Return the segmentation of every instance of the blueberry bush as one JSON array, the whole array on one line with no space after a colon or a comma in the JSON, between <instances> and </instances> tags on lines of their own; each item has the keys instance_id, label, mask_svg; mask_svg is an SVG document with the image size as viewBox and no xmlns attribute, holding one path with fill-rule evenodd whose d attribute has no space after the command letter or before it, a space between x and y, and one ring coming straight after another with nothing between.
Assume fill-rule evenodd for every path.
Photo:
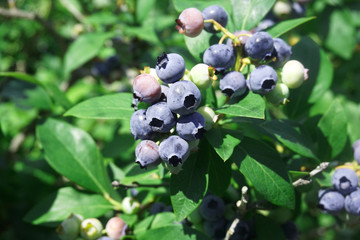
<instances>
[{"instance_id":1,"label":"blueberry bush","mask_svg":"<svg viewBox=\"0 0 360 240\"><path fill-rule=\"evenodd\" d=\"M117 0L77 0L41 1L9 0L0 3L0 239L114 240L119 239L260 239L360 239L360 69L360 5L358 1L264 0Z\"/></svg>"}]
</instances>

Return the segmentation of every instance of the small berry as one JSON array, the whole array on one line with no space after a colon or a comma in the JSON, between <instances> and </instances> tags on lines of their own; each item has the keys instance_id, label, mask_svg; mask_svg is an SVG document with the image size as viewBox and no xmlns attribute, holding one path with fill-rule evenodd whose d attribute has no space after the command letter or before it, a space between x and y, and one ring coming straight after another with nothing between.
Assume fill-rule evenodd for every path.
<instances>
[{"instance_id":1,"label":"small berry","mask_svg":"<svg viewBox=\"0 0 360 240\"><path fill-rule=\"evenodd\" d=\"M250 74L249 82L249 86L250 90L257 94L264 95L268 93L274 89L277 83L278 77L275 70L271 67L267 65L260 65L260 66L254 69Z\"/></svg>"},{"instance_id":2,"label":"small berry","mask_svg":"<svg viewBox=\"0 0 360 240\"><path fill-rule=\"evenodd\" d=\"M71 214L68 218L63 221L56 229L56 231L58 235L61 240L73 240L77 238L77 237L80 233L80 228L81 222L83 219L84 218L80 215L76 214Z\"/></svg>"},{"instance_id":3,"label":"small berry","mask_svg":"<svg viewBox=\"0 0 360 240\"><path fill-rule=\"evenodd\" d=\"M101 223L98 219L94 218L88 218L90 219L86 219L81 222L81 235L84 239L89 240L94 240L99 238L102 234L103 227Z\"/></svg>"},{"instance_id":4,"label":"small berry","mask_svg":"<svg viewBox=\"0 0 360 240\"><path fill-rule=\"evenodd\" d=\"M287 62L286 62L282 69L281 76L282 81L291 89L294 89L300 87L307 78L307 72L308 70L304 68L303 64L296 60L291 60Z\"/></svg>"},{"instance_id":5,"label":"small berry","mask_svg":"<svg viewBox=\"0 0 360 240\"><path fill-rule=\"evenodd\" d=\"M195 37L199 35L201 33L204 26L204 20L202 14L198 9L194 8L187 8L181 12L178 19L176 19L177 26L176 27L179 32L179 33L184 34L189 37Z\"/></svg>"},{"instance_id":6,"label":"small berry","mask_svg":"<svg viewBox=\"0 0 360 240\"><path fill-rule=\"evenodd\" d=\"M204 227L204 233L210 237L212 239L224 239L224 238L226 234L226 222L224 218L219 219L214 221L211 221L205 220L203 225Z\"/></svg>"},{"instance_id":7,"label":"small berry","mask_svg":"<svg viewBox=\"0 0 360 240\"><path fill-rule=\"evenodd\" d=\"M318 195L319 201L318 207L324 212L327 213L332 214L336 214L343 210L344 206L344 196L336 190L329 189L327 190L320 190Z\"/></svg>"},{"instance_id":8,"label":"small berry","mask_svg":"<svg viewBox=\"0 0 360 240\"><path fill-rule=\"evenodd\" d=\"M190 113L194 112L199 105L201 101L201 95L200 91L192 81L183 80L175 83L170 86L167 98L167 103L172 112L182 115L190 114Z\"/></svg>"},{"instance_id":9,"label":"small berry","mask_svg":"<svg viewBox=\"0 0 360 240\"><path fill-rule=\"evenodd\" d=\"M155 68L157 76L161 79L162 82L167 83L173 83L181 79L183 76L185 72L185 62L182 56L178 54L174 53L166 54L165 52L158 56L157 63Z\"/></svg>"},{"instance_id":10,"label":"small berry","mask_svg":"<svg viewBox=\"0 0 360 240\"><path fill-rule=\"evenodd\" d=\"M291 4L287 1L276 1L276 2L273 7L273 12L276 17L281 18L285 18L289 16L290 16L292 9Z\"/></svg>"},{"instance_id":11,"label":"small berry","mask_svg":"<svg viewBox=\"0 0 360 240\"><path fill-rule=\"evenodd\" d=\"M229 239L232 240L245 240L249 238L250 234L250 228L247 222L240 220L237 224L234 230L234 232Z\"/></svg>"},{"instance_id":12,"label":"small berry","mask_svg":"<svg viewBox=\"0 0 360 240\"><path fill-rule=\"evenodd\" d=\"M202 63L195 65L190 71L190 80L201 90L206 89L210 87L212 83L212 79L214 78L214 72L215 72L213 68L208 66L208 65Z\"/></svg>"},{"instance_id":13,"label":"small berry","mask_svg":"<svg viewBox=\"0 0 360 240\"><path fill-rule=\"evenodd\" d=\"M127 230L127 225L122 218L118 217L111 217L106 224L106 227L105 227L107 235L112 239L115 240L120 240L125 234L126 228Z\"/></svg>"},{"instance_id":14,"label":"small berry","mask_svg":"<svg viewBox=\"0 0 360 240\"><path fill-rule=\"evenodd\" d=\"M273 43L274 45L271 35L266 32L264 32L260 31L255 33L246 41L245 46L245 51L247 55L251 58L255 60L268 60L272 58L273 56L273 50L274 48Z\"/></svg>"},{"instance_id":15,"label":"small berry","mask_svg":"<svg viewBox=\"0 0 360 240\"><path fill-rule=\"evenodd\" d=\"M139 75L135 78L135 79L133 83L133 92L134 99L137 99L146 103L151 104L159 100L161 93L161 89L160 84L154 77L149 74L144 73Z\"/></svg>"},{"instance_id":16,"label":"small berry","mask_svg":"<svg viewBox=\"0 0 360 240\"><path fill-rule=\"evenodd\" d=\"M233 71L226 73L226 75L220 80L220 84L219 86L222 92L228 96L231 97L235 97L243 95L246 91L247 90L247 86L245 78L243 74L237 71Z\"/></svg>"},{"instance_id":17,"label":"small berry","mask_svg":"<svg viewBox=\"0 0 360 240\"><path fill-rule=\"evenodd\" d=\"M233 66L235 62L235 58L234 54L233 47L223 44L215 44L206 49L204 53L203 58L203 62L208 65L215 68L218 71L222 71L230 68Z\"/></svg>"},{"instance_id":18,"label":"small berry","mask_svg":"<svg viewBox=\"0 0 360 240\"><path fill-rule=\"evenodd\" d=\"M165 133L169 132L175 125L176 123L176 117L170 109L167 103L165 102L159 102L149 107L146 111L146 118L152 130L152 131L156 132Z\"/></svg>"},{"instance_id":19,"label":"small berry","mask_svg":"<svg viewBox=\"0 0 360 240\"><path fill-rule=\"evenodd\" d=\"M354 159L358 162L356 163L360 164L360 147L359 147L355 149L354 152Z\"/></svg>"},{"instance_id":20,"label":"small berry","mask_svg":"<svg viewBox=\"0 0 360 240\"><path fill-rule=\"evenodd\" d=\"M204 20L207 20L212 19L219 23L221 26L226 27L228 20L228 15L224 8L218 5L212 5L210 6L205 8L202 12L202 13ZM205 23L204 26L204 30L211 33L215 33L219 31L221 31L215 29L212 23Z\"/></svg>"},{"instance_id":21,"label":"small berry","mask_svg":"<svg viewBox=\"0 0 360 240\"><path fill-rule=\"evenodd\" d=\"M274 49L276 57L276 58L275 62L272 62L268 65L270 65L275 68L279 68L283 66L290 58L292 54L291 47L283 40L279 38L275 38L273 39L274 43Z\"/></svg>"},{"instance_id":22,"label":"small berry","mask_svg":"<svg viewBox=\"0 0 360 240\"><path fill-rule=\"evenodd\" d=\"M282 229L286 238L286 239L290 240L294 240L299 239L299 237L300 233L298 228L296 224L292 221L288 221L284 223L281 226Z\"/></svg>"},{"instance_id":23,"label":"small berry","mask_svg":"<svg viewBox=\"0 0 360 240\"><path fill-rule=\"evenodd\" d=\"M127 214L134 214L138 212L140 208L140 203L135 199L131 197L125 197L122 201L122 210Z\"/></svg>"},{"instance_id":24,"label":"small berry","mask_svg":"<svg viewBox=\"0 0 360 240\"><path fill-rule=\"evenodd\" d=\"M160 165L161 161L158 151L158 146L155 142L148 140L142 140L137 146L135 150L136 161L135 162L139 164L141 168L143 168Z\"/></svg>"},{"instance_id":25,"label":"small berry","mask_svg":"<svg viewBox=\"0 0 360 240\"><path fill-rule=\"evenodd\" d=\"M134 136L135 140L141 139L142 140L149 139L153 139L155 138L157 134L153 132L146 118L146 111L145 109L141 109L139 110L134 112L131 117L130 122L130 129L133 136Z\"/></svg>"},{"instance_id":26,"label":"small berry","mask_svg":"<svg viewBox=\"0 0 360 240\"><path fill-rule=\"evenodd\" d=\"M188 141L191 141L202 138L204 133L206 132L205 128L205 120L203 116L199 113L198 112L194 112L194 113L188 115L184 115L179 118L178 121L176 125L176 130L179 136L184 139Z\"/></svg>"},{"instance_id":27,"label":"small berry","mask_svg":"<svg viewBox=\"0 0 360 240\"><path fill-rule=\"evenodd\" d=\"M358 185L358 179L357 175L355 171L349 168L340 168L336 169L332 176L331 180L332 184L340 193L344 194L348 194L352 192L353 191L355 191Z\"/></svg>"},{"instance_id":28,"label":"small berry","mask_svg":"<svg viewBox=\"0 0 360 240\"><path fill-rule=\"evenodd\" d=\"M266 95L266 99L270 102L275 105L283 104L284 105L288 101L289 93L289 89L285 84L281 83L277 83L274 89L267 94Z\"/></svg>"},{"instance_id":29,"label":"small berry","mask_svg":"<svg viewBox=\"0 0 360 240\"><path fill-rule=\"evenodd\" d=\"M174 167L181 165L185 162L189 155L189 144L183 139L178 136L174 135L172 135L161 142L159 146L159 154L162 160L166 163Z\"/></svg>"},{"instance_id":30,"label":"small berry","mask_svg":"<svg viewBox=\"0 0 360 240\"><path fill-rule=\"evenodd\" d=\"M360 189L358 186L357 190L351 193L345 197L345 208L347 212L353 215L360 215Z\"/></svg>"},{"instance_id":31,"label":"small berry","mask_svg":"<svg viewBox=\"0 0 360 240\"><path fill-rule=\"evenodd\" d=\"M160 202L155 202L151 207L149 211L150 216L151 215L155 215L155 214L163 212L166 207L166 206L164 203Z\"/></svg>"},{"instance_id":32,"label":"small berry","mask_svg":"<svg viewBox=\"0 0 360 240\"><path fill-rule=\"evenodd\" d=\"M213 126L216 121L216 115L213 109L207 106L203 106L198 109L197 108L197 113L198 112L204 117L205 121L205 130L209 130L212 129Z\"/></svg>"},{"instance_id":33,"label":"small berry","mask_svg":"<svg viewBox=\"0 0 360 240\"><path fill-rule=\"evenodd\" d=\"M203 200L200 206L200 212L204 219L210 221L214 221L221 218L224 215L225 211L225 206L224 202L220 197L213 195L207 195Z\"/></svg>"},{"instance_id":34,"label":"small berry","mask_svg":"<svg viewBox=\"0 0 360 240\"><path fill-rule=\"evenodd\" d=\"M260 32L270 28L276 24L275 20L274 19L266 18L262 20L252 32Z\"/></svg>"}]
</instances>

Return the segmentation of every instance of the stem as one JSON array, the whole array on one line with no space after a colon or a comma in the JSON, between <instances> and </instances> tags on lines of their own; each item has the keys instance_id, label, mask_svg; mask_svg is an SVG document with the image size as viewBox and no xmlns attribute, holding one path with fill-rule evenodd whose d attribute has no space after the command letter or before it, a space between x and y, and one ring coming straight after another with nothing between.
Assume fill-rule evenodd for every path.
<instances>
[{"instance_id":1,"label":"stem","mask_svg":"<svg viewBox=\"0 0 360 240\"><path fill-rule=\"evenodd\" d=\"M116 180L112 182L112 186L115 187L122 187L127 189L128 188L146 187L158 188L159 187L166 187L170 185L168 183L156 184L141 184L137 182L132 182L132 184L126 185L128 184L123 184Z\"/></svg>"},{"instance_id":2,"label":"stem","mask_svg":"<svg viewBox=\"0 0 360 240\"><path fill-rule=\"evenodd\" d=\"M111 203L114 207L115 210L121 210L122 208L122 203L121 203L110 197L110 195L106 193L103 194L105 195L103 195L105 199Z\"/></svg>"},{"instance_id":3,"label":"stem","mask_svg":"<svg viewBox=\"0 0 360 240\"><path fill-rule=\"evenodd\" d=\"M217 29L221 31L226 35L234 41L232 42L239 44L240 42L240 41L235 35L225 28L223 26L213 19L207 19L209 20L204 20L204 23L212 23L214 25L215 29Z\"/></svg>"},{"instance_id":4,"label":"stem","mask_svg":"<svg viewBox=\"0 0 360 240\"><path fill-rule=\"evenodd\" d=\"M295 187L308 184L312 181L310 178L319 173L323 171L328 167L330 163L328 162L323 162L308 174L310 175L303 178L298 179L297 181L293 182L293 186Z\"/></svg>"},{"instance_id":5,"label":"stem","mask_svg":"<svg viewBox=\"0 0 360 240\"><path fill-rule=\"evenodd\" d=\"M237 71L242 71L240 70L241 68L242 56L241 58L242 52L241 47L237 46L236 49L236 57L235 68L234 66L236 72Z\"/></svg>"},{"instance_id":6,"label":"stem","mask_svg":"<svg viewBox=\"0 0 360 240\"><path fill-rule=\"evenodd\" d=\"M230 36L227 35L223 35L219 41L218 45L219 44L222 44L224 40L228 37Z\"/></svg>"}]
</instances>

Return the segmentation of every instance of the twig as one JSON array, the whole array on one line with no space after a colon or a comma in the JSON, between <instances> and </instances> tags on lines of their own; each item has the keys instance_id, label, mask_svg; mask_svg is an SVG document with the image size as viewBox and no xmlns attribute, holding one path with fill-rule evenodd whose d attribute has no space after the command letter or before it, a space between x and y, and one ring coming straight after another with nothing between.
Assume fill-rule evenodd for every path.
<instances>
[{"instance_id":1,"label":"twig","mask_svg":"<svg viewBox=\"0 0 360 240\"><path fill-rule=\"evenodd\" d=\"M308 184L313 180L310 178L317 174L323 171L328 167L330 163L328 162L323 162L315 168L315 169L310 172L308 176L299 179L294 182L293 181L293 186L295 187Z\"/></svg>"},{"instance_id":2,"label":"twig","mask_svg":"<svg viewBox=\"0 0 360 240\"><path fill-rule=\"evenodd\" d=\"M249 187L243 186L241 190L242 191L242 195L241 200L240 200L236 203L236 207L237 205L239 215L242 216L244 215L246 211L246 207L248 202L248 196L247 192ZM240 218L235 218L232 223L228 230L224 239L225 240L229 240L231 236L232 235L233 235L237 226L240 221Z\"/></svg>"},{"instance_id":3,"label":"twig","mask_svg":"<svg viewBox=\"0 0 360 240\"><path fill-rule=\"evenodd\" d=\"M0 16L8 17L13 18L20 18L32 20L36 21L49 31L59 43L62 48L64 52L66 48L64 38L56 32L51 24L41 17L34 13L21 10L14 8L7 10L9 9L0 8Z\"/></svg>"},{"instance_id":4,"label":"twig","mask_svg":"<svg viewBox=\"0 0 360 240\"><path fill-rule=\"evenodd\" d=\"M128 188L147 187L157 188L160 187L166 187L170 185L168 183L156 184L141 184L137 182L132 182L132 184L123 184L116 180L112 182L112 186L118 188L118 187L122 187L127 189Z\"/></svg>"}]
</instances>

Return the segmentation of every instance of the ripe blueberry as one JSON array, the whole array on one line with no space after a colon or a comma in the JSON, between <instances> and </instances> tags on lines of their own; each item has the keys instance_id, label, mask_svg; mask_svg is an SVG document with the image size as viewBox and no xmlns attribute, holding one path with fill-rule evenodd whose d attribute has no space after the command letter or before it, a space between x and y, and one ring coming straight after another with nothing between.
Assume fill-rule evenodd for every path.
<instances>
[{"instance_id":1,"label":"ripe blueberry","mask_svg":"<svg viewBox=\"0 0 360 240\"><path fill-rule=\"evenodd\" d=\"M272 36L266 32L264 32L260 31L255 33L246 41L245 46L245 51L247 55L251 58L255 60L268 60L273 57L273 49L274 49Z\"/></svg>"},{"instance_id":2,"label":"ripe blueberry","mask_svg":"<svg viewBox=\"0 0 360 240\"><path fill-rule=\"evenodd\" d=\"M276 85L278 78L278 77L275 70L271 67L267 65L260 65L260 66L256 68L251 72L249 80L249 86L250 90L257 94L264 95L268 93L274 89Z\"/></svg>"},{"instance_id":3,"label":"ripe blueberry","mask_svg":"<svg viewBox=\"0 0 360 240\"><path fill-rule=\"evenodd\" d=\"M342 194L335 190L329 189L325 190L320 190L318 195L319 201L318 207L324 212L326 213L333 214L339 213L344 207L344 197Z\"/></svg>"},{"instance_id":4,"label":"ripe blueberry","mask_svg":"<svg viewBox=\"0 0 360 240\"><path fill-rule=\"evenodd\" d=\"M176 117L172 112L166 102L159 102L149 107L146 112L146 118L152 130L156 132L166 133L168 132L175 126L176 122Z\"/></svg>"},{"instance_id":5,"label":"ripe blueberry","mask_svg":"<svg viewBox=\"0 0 360 240\"><path fill-rule=\"evenodd\" d=\"M172 135L161 142L159 146L159 154L161 159L166 163L174 167L181 165L185 162L189 155L189 146L187 142L185 140L178 136L174 135Z\"/></svg>"},{"instance_id":6,"label":"ripe blueberry","mask_svg":"<svg viewBox=\"0 0 360 240\"><path fill-rule=\"evenodd\" d=\"M160 165L159 164L161 163L161 159L159 157L159 149L158 145L154 142L150 140L142 140L137 146L135 150L136 161L135 162L139 164L141 168L143 168Z\"/></svg>"},{"instance_id":7,"label":"ripe blueberry","mask_svg":"<svg viewBox=\"0 0 360 240\"><path fill-rule=\"evenodd\" d=\"M172 112L177 113L181 115L185 115L194 112L199 105L201 101L201 95L200 91L192 81L183 80L175 83L170 86L167 98L167 103Z\"/></svg>"},{"instance_id":8,"label":"ripe blueberry","mask_svg":"<svg viewBox=\"0 0 360 240\"><path fill-rule=\"evenodd\" d=\"M224 202L220 197L213 195L207 195L203 200L200 206L200 212L204 219L210 221L214 221L221 218L224 215L225 211L225 206Z\"/></svg>"},{"instance_id":9,"label":"ripe blueberry","mask_svg":"<svg viewBox=\"0 0 360 240\"><path fill-rule=\"evenodd\" d=\"M270 65L275 68L279 68L283 66L290 58L292 54L291 47L283 40L279 38L275 38L273 39L274 43L274 49L276 57L276 58L275 62L272 62L268 65Z\"/></svg>"},{"instance_id":10,"label":"ripe blueberry","mask_svg":"<svg viewBox=\"0 0 360 240\"><path fill-rule=\"evenodd\" d=\"M133 83L133 97L139 101L142 101L146 103L151 104L159 100L161 93L161 89L160 84L154 77L149 74L144 73L139 75L138 75L135 79Z\"/></svg>"},{"instance_id":11,"label":"ripe blueberry","mask_svg":"<svg viewBox=\"0 0 360 240\"><path fill-rule=\"evenodd\" d=\"M199 113L198 112L194 112L194 113L186 115L181 116L178 120L177 124L176 125L176 130L179 136L184 139L188 141L191 141L202 138L204 133L206 132L205 128L205 120L203 116Z\"/></svg>"},{"instance_id":12,"label":"ripe blueberry","mask_svg":"<svg viewBox=\"0 0 360 240\"><path fill-rule=\"evenodd\" d=\"M184 34L189 37L195 37L199 35L201 33L204 26L204 21L203 17L201 13L198 9L194 8L187 8L180 14L178 19L176 19L177 26L176 27L179 32L180 33Z\"/></svg>"},{"instance_id":13,"label":"ripe blueberry","mask_svg":"<svg viewBox=\"0 0 360 240\"><path fill-rule=\"evenodd\" d=\"M153 139L155 138L157 134L153 132L146 118L146 111L145 109L141 109L136 111L132 114L130 121L130 128L131 132L135 139L135 140L140 139L144 140L147 139Z\"/></svg>"},{"instance_id":14,"label":"ripe blueberry","mask_svg":"<svg viewBox=\"0 0 360 240\"><path fill-rule=\"evenodd\" d=\"M352 192L353 191L355 191L358 185L358 179L357 175L355 171L349 168L340 168L336 169L332 176L331 180L332 184L340 193L344 194L348 194Z\"/></svg>"},{"instance_id":15,"label":"ripe blueberry","mask_svg":"<svg viewBox=\"0 0 360 240\"><path fill-rule=\"evenodd\" d=\"M218 5L212 5L210 6L205 8L202 12L202 13L204 20L207 20L212 19L219 23L221 26L226 27L228 20L228 15L224 8ZM205 23L204 26L204 30L208 31L206 32L215 33L219 31L220 30L215 30L214 27L212 23Z\"/></svg>"},{"instance_id":16,"label":"ripe blueberry","mask_svg":"<svg viewBox=\"0 0 360 240\"><path fill-rule=\"evenodd\" d=\"M219 87L223 93L230 97L233 97L240 96L246 92L247 88L247 86L245 78L242 73L241 73L237 71L231 71L226 74L220 81Z\"/></svg>"},{"instance_id":17,"label":"ripe blueberry","mask_svg":"<svg viewBox=\"0 0 360 240\"><path fill-rule=\"evenodd\" d=\"M360 188L356 188L358 189L356 190L345 197L345 210L349 213L353 215L360 215Z\"/></svg>"},{"instance_id":18,"label":"ripe blueberry","mask_svg":"<svg viewBox=\"0 0 360 240\"><path fill-rule=\"evenodd\" d=\"M218 71L226 70L226 69L230 68L234 65L235 61L234 50L233 52L233 47L223 44L215 44L206 49L204 53L203 58L203 62L208 65L213 67Z\"/></svg>"},{"instance_id":19,"label":"ripe blueberry","mask_svg":"<svg viewBox=\"0 0 360 240\"><path fill-rule=\"evenodd\" d=\"M174 53L166 54L165 52L158 56L157 63L155 68L157 75L161 80L162 82L167 83L173 83L181 79L183 76L185 72L185 62L182 56L178 54Z\"/></svg>"}]
</instances>

